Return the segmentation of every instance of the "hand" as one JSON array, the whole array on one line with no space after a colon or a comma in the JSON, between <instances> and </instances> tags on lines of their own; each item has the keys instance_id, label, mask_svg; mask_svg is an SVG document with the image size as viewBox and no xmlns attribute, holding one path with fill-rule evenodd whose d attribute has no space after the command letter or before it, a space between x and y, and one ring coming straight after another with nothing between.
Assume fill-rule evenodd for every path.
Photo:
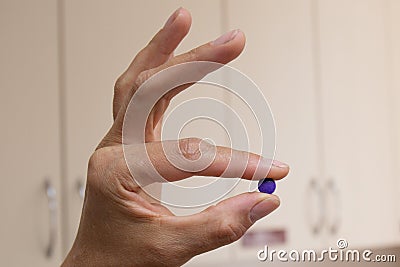
<instances>
[{"instance_id":1,"label":"hand","mask_svg":"<svg viewBox=\"0 0 400 267\"><path fill-rule=\"evenodd\" d=\"M207 43L185 54L174 56L173 52L188 32L191 24L191 16L187 10L180 8L172 16L146 47L136 56L131 64L116 82L113 106L114 123L89 160L86 192L79 230L73 246L63 265L68 266L180 266L196 255L233 242L239 239L254 222L270 213L279 206L279 200L277 196L260 193L245 193L225 200L195 215L180 217L175 216L165 207L150 199L139 184L135 182L125 162L122 143L122 124L129 101L141 84L153 75L171 66L185 62L200 61L210 61L225 64L233 60L242 52L245 42L244 34L240 31L229 32L215 41ZM259 179L267 176L278 180L287 175L289 169L287 165L276 161L272 162L257 155L224 147L215 147L196 138L185 139L177 141L178 149L163 150L163 143L160 139L163 115L171 99L188 86L177 88L165 95L156 105L150 114L145 129L145 146L152 163L159 173L169 181L181 180L194 175L209 176L220 176L231 158L235 157L246 160L245 172L231 173L233 177L251 179L257 174ZM203 156L207 157L209 153L216 153L210 166L200 172L190 172L177 169L167 159L166 154L191 160L196 159L200 156L200 147ZM135 155L135 145L128 148L131 155ZM147 168L141 165L141 159L137 158L137 168Z\"/></svg>"}]
</instances>

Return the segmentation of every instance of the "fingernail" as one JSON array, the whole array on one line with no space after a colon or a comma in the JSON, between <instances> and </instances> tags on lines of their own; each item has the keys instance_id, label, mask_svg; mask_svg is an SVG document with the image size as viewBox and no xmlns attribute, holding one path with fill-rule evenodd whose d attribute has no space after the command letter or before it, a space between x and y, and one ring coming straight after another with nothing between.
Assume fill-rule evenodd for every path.
<instances>
[{"instance_id":1,"label":"fingernail","mask_svg":"<svg viewBox=\"0 0 400 267\"><path fill-rule=\"evenodd\" d=\"M217 39L212 42L213 45L221 45L227 43L235 38L239 32L239 30L233 30L229 32L228 32L217 38Z\"/></svg>"},{"instance_id":2,"label":"fingernail","mask_svg":"<svg viewBox=\"0 0 400 267\"><path fill-rule=\"evenodd\" d=\"M276 167L283 168L288 168L290 167L286 164L282 162L275 160L273 160L272 165Z\"/></svg>"},{"instance_id":3,"label":"fingernail","mask_svg":"<svg viewBox=\"0 0 400 267\"><path fill-rule=\"evenodd\" d=\"M273 211L278 207L280 203L279 199L275 196L268 196L267 198L257 203L251 210L249 215L250 217L251 222L253 223L269 214Z\"/></svg>"},{"instance_id":4,"label":"fingernail","mask_svg":"<svg viewBox=\"0 0 400 267\"><path fill-rule=\"evenodd\" d=\"M164 26L164 28L169 26L172 25L172 24L175 20L179 14L182 8L181 6L180 8L176 9L178 10L175 10L173 14L169 17Z\"/></svg>"}]
</instances>

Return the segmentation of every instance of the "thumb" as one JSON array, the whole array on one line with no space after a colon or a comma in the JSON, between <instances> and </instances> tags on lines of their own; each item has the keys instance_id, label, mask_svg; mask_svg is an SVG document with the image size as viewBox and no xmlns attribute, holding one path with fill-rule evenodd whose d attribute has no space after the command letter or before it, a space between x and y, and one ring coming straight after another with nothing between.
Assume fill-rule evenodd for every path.
<instances>
[{"instance_id":1,"label":"thumb","mask_svg":"<svg viewBox=\"0 0 400 267\"><path fill-rule=\"evenodd\" d=\"M280 204L278 196L261 193L253 192L251 193L244 193L234 197L225 200L219 203L215 206L210 207L202 212L194 215L183 217L170 217L170 219L175 220L176 228L180 231L182 239L186 241L187 246L195 255L209 251L234 242L241 238L248 229L257 221L277 209Z\"/></svg>"}]
</instances>

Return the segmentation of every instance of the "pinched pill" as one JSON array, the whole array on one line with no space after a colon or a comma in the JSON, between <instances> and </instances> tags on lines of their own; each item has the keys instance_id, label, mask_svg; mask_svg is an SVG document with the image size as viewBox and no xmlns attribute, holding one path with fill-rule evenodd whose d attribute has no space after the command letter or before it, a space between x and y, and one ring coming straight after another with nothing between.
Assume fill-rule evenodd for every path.
<instances>
[{"instance_id":1,"label":"pinched pill","mask_svg":"<svg viewBox=\"0 0 400 267\"><path fill-rule=\"evenodd\" d=\"M261 180L260 180L258 184L258 187L259 191L264 193L271 194L275 191L276 187L276 184L274 180L270 178L265 178Z\"/></svg>"}]
</instances>

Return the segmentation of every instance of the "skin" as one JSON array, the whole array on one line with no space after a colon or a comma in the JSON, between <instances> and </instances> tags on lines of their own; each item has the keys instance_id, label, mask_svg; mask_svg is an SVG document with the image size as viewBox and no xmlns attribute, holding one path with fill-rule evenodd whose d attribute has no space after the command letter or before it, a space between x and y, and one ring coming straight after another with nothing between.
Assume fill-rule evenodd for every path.
<instances>
[{"instance_id":1,"label":"skin","mask_svg":"<svg viewBox=\"0 0 400 267\"><path fill-rule=\"evenodd\" d=\"M168 21L143 50L138 53L128 68L117 80L114 90L113 113L114 123L89 160L85 198L79 229L74 243L62 266L180 266L197 255L231 243L239 239L254 222L274 211L280 205L278 196L254 192L241 194L222 201L195 215L179 217L175 216L166 208L149 197L133 178L126 165L121 142L122 125L126 109L130 99L141 84L154 74L170 66L181 63L195 61L211 61L225 64L236 58L243 50L245 43L245 35L240 31L228 33L217 41L209 42L185 54L174 56L175 49L188 32L191 24L191 16L187 10L181 8L172 14ZM169 181L181 180L195 175L210 176L220 176L233 156L247 160L245 172L231 175L251 180L257 171L264 170L264 177L280 179L286 176L289 170L287 165L274 160L270 169L270 162L257 155L224 147L214 147L205 151L216 151L216 157L210 166L200 172L189 172L178 169L169 163L164 153L170 153L174 156L192 160L200 157L200 139L192 138L179 140L179 150L163 151L160 137L163 115L172 98L188 86L175 89L163 97L156 105L148 118L145 141L149 156L156 169ZM129 153L135 154L135 146L131 146Z\"/></svg>"}]
</instances>

